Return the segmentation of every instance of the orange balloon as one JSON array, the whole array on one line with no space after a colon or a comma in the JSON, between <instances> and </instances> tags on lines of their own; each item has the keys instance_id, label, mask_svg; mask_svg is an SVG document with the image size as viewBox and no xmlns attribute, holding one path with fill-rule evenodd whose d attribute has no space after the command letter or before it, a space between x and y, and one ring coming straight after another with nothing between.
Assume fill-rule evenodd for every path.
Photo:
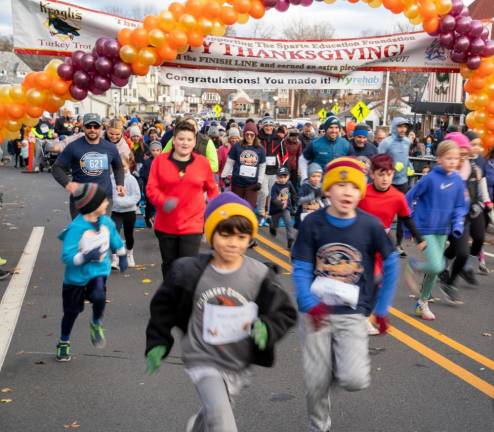
<instances>
[{"instance_id":1,"label":"orange balloon","mask_svg":"<svg viewBox=\"0 0 494 432\"><path fill-rule=\"evenodd\" d=\"M164 43L159 50L158 53L161 58L166 61L170 61L175 60L177 56L177 52L176 49L171 48L169 44L168 43Z\"/></svg>"},{"instance_id":2,"label":"orange balloon","mask_svg":"<svg viewBox=\"0 0 494 432\"><path fill-rule=\"evenodd\" d=\"M353 4L358 3L359 0L348 0L348 2Z\"/></svg>"},{"instance_id":3,"label":"orange balloon","mask_svg":"<svg viewBox=\"0 0 494 432\"><path fill-rule=\"evenodd\" d=\"M38 106L42 106L46 99L46 93L35 88L28 90L27 96L27 100L30 105Z\"/></svg>"},{"instance_id":4,"label":"orange balloon","mask_svg":"<svg viewBox=\"0 0 494 432\"><path fill-rule=\"evenodd\" d=\"M67 93L69 89L72 82L73 81L66 81L59 79L55 80L53 84L51 89L54 94L58 96L62 96Z\"/></svg>"},{"instance_id":5,"label":"orange balloon","mask_svg":"<svg viewBox=\"0 0 494 432\"><path fill-rule=\"evenodd\" d=\"M424 31L429 33L433 33L437 31L440 23L439 18L435 17L427 20L423 22L423 27Z\"/></svg>"},{"instance_id":6,"label":"orange balloon","mask_svg":"<svg viewBox=\"0 0 494 432\"><path fill-rule=\"evenodd\" d=\"M199 0L188 0L185 6L185 12L194 16L196 19L200 19L202 15L203 7L205 7L205 3L203 1Z\"/></svg>"},{"instance_id":7,"label":"orange balloon","mask_svg":"<svg viewBox=\"0 0 494 432\"><path fill-rule=\"evenodd\" d=\"M462 63L461 65L460 63L460 72L463 78L468 79L472 77L474 75L475 71L471 70L466 64Z\"/></svg>"},{"instance_id":8,"label":"orange balloon","mask_svg":"<svg viewBox=\"0 0 494 432\"><path fill-rule=\"evenodd\" d=\"M472 83L472 80L470 79L465 82L464 87L465 92L469 94L476 93L478 92L477 88L474 87Z\"/></svg>"},{"instance_id":9,"label":"orange balloon","mask_svg":"<svg viewBox=\"0 0 494 432\"><path fill-rule=\"evenodd\" d=\"M475 71L478 75L482 77L486 77L490 76L494 74L494 61L491 59L485 59L481 64L479 68Z\"/></svg>"},{"instance_id":10,"label":"orange balloon","mask_svg":"<svg viewBox=\"0 0 494 432\"><path fill-rule=\"evenodd\" d=\"M261 19L265 14L266 10L264 4L259 0L254 0L252 1L251 2L251 8L249 13L252 18L257 19Z\"/></svg>"},{"instance_id":11,"label":"orange balloon","mask_svg":"<svg viewBox=\"0 0 494 432\"><path fill-rule=\"evenodd\" d=\"M12 103L7 106L7 109L9 117L14 120L18 120L19 119L25 115L25 109L23 105L18 103Z\"/></svg>"},{"instance_id":12,"label":"orange balloon","mask_svg":"<svg viewBox=\"0 0 494 432\"><path fill-rule=\"evenodd\" d=\"M118 33L117 39L119 43L122 46L131 44L130 43L130 38L132 31L130 28L122 28Z\"/></svg>"},{"instance_id":13,"label":"orange balloon","mask_svg":"<svg viewBox=\"0 0 494 432\"><path fill-rule=\"evenodd\" d=\"M156 16L153 15L149 15L145 17L143 21L143 25L144 27L148 32L154 29L158 28L159 24L159 18Z\"/></svg>"},{"instance_id":14,"label":"orange balloon","mask_svg":"<svg viewBox=\"0 0 494 432\"><path fill-rule=\"evenodd\" d=\"M190 31L188 34L188 44L192 47L199 47L203 46L204 38L201 32L197 31Z\"/></svg>"},{"instance_id":15,"label":"orange balloon","mask_svg":"<svg viewBox=\"0 0 494 432\"><path fill-rule=\"evenodd\" d=\"M198 29L203 35L207 35L211 33L213 26L213 22L210 20L206 18L203 17L198 20L198 24L197 25Z\"/></svg>"},{"instance_id":16,"label":"orange balloon","mask_svg":"<svg viewBox=\"0 0 494 432\"><path fill-rule=\"evenodd\" d=\"M477 96L475 95L468 95L465 100L465 107L470 110L474 110L477 109Z\"/></svg>"},{"instance_id":17,"label":"orange balloon","mask_svg":"<svg viewBox=\"0 0 494 432\"><path fill-rule=\"evenodd\" d=\"M490 83L486 85L486 86L483 90L485 94L487 94L490 99L494 99L494 83Z\"/></svg>"},{"instance_id":18,"label":"orange balloon","mask_svg":"<svg viewBox=\"0 0 494 432\"><path fill-rule=\"evenodd\" d=\"M210 0L212 1L208 1L203 11L203 16L208 19L212 20L216 18L220 15L221 11L222 8L220 3L216 0Z\"/></svg>"},{"instance_id":19,"label":"orange balloon","mask_svg":"<svg viewBox=\"0 0 494 432\"><path fill-rule=\"evenodd\" d=\"M18 121L14 120L7 120L5 123L5 128L12 132L16 132L19 131L22 125Z\"/></svg>"},{"instance_id":20,"label":"orange balloon","mask_svg":"<svg viewBox=\"0 0 494 432\"><path fill-rule=\"evenodd\" d=\"M26 113L31 117L35 118L39 118L42 114L43 113L43 109L42 108L38 106L28 105L26 109Z\"/></svg>"},{"instance_id":21,"label":"orange balloon","mask_svg":"<svg viewBox=\"0 0 494 432\"><path fill-rule=\"evenodd\" d=\"M137 57L137 62L146 65L150 65L154 64L157 60L157 56L156 49L151 47L147 47L140 50Z\"/></svg>"},{"instance_id":22,"label":"orange balloon","mask_svg":"<svg viewBox=\"0 0 494 432\"><path fill-rule=\"evenodd\" d=\"M6 117L7 114L6 107L4 104L0 103L0 118L5 117Z\"/></svg>"},{"instance_id":23,"label":"orange balloon","mask_svg":"<svg viewBox=\"0 0 494 432\"><path fill-rule=\"evenodd\" d=\"M169 32L175 28L177 24L174 16L170 11L166 10L162 12L161 12L159 16L159 28L165 32Z\"/></svg>"},{"instance_id":24,"label":"orange balloon","mask_svg":"<svg viewBox=\"0 0 494 432\"><path fill-rule=\"evenodd\" d=\"M187 45L188 39L187 34L183 31L176 29L178 30L174 30L169 33L169 43L170 47L171 47L178 50L182 48L186 45Z\"/></svg>"},{"instance_id":25,"label":"orange balloon","mask_svg":"<svg viewBox=\"0 0 494 432\"><path fill-rule=\"evenodd\" d=\"M131 66L132 70L135 75L143 76L147 74L149 71L149 65L138 62L135 62L131 64Z\"/></svg>"},{"instance_id":26,"label":"orange balloon","mask_svg":"<svg viewBox=\"0 0 494 432\"><path fill-rule=\"evenodd\" d=\"M452 7L452 1L450 0L436 0L436 2L438 14L442 16L447 14L451 11Z\"/></svg>"},{"instance_id":27,"label":"orange balloon","mask_svg":"<svg viewBox=\"0 0 494 432\"><path fill-rule=\"evenodd\" d=\"M166 35L162 30L158 29L154 29L149 32L149 35L150 45L157 47L161 46L165 41L166 39Z\"/></svg>"},{"instance_id":28,"label":"orange balloon","mask_svg":"<svg viewBox=\"0 0 494 432\"><path fill-rule=\"evenodd\" d=\"M182 3L176 2L172 2L168 8L168 10L172 13L176 20L178 20L185 12L185 7Z\"/></svg>"},{"instance_id":29,"label":"orange balloon","mask_svg":"<svg viewBox=\"0 0 494 432\"><path fill-rule=\"evenodd\" d=\"M15 102L22 103L26 102L25 101L25 97L26 97L25 91L22 86L18 85L14 85L10 88L9 93L10 99Z\"/></svg>"},{"instance_id":30,"label":"orange balloon","mask_svg":"<svg viewBox=\"0 0 494 432\"><path fill-rule=\"evenodd\" d=\"M484 111L476 111L475 114L475 122L478 124L483 124L488 120L488 116L486 112Z\"/></svg>"},{"instance_id":31,"label":"orange balloon","mask_svg":"<svg viewBox=\"0 0 494 432\"><path fill-rule=\"evenodd\" d=\"M184 54L189 51L190 47L187 43L185 46L177 50L177 54Z\"/></svg>"},{"instance_id":32,"label":"orange balloon","mask_svg":"<svg viewBox=\"0 0 494 432\"><path fill-rule=\"evenodd\" d=\"M482 140L482 141L484 148L489 149L493 147L494 147L494 135L490 134L486 134L481 138Z\"/></svg>"},{"instance_id":33,"label":"orange balloon","mask_svg":"<svg viewBox=\"0 0 494 432\"><path fill-rule=\"evenodd\" d=\"M236 23L237 19L237 14L233 8L229 6L223 6L221 9L220 16L220 20L226 25L232 25Z\"/></svg>"},{"instance_id":34,"label":"orange balloon","mask_svg":"<svg viewBox=\"0 0 494 432\"><path fill-rule=\"evenodd\" d=\"M465 122L468 127L468 128L472 129L476 127L475 116L475 112L469 112L465 118Z\"/></svg>"},{"instance_id":35,"label":"orange balloon","mask_svg":"<svg viewBox=\"0 0 494 432\"><path fill-rule=\"evenodd\" d=\"M392 12L396 14L403 12L404 8L403 3L399 0L383 0L382 4L383 4L384 7L388 9Z\"/></svg>"},{"instance_id":36,"label":"orange balloon","mask_svg":"<svg viewBox=\"0 0 494 432\"><path fill-rule=\"evenodd\" d=\"M36 73L34 72L29 72L24 78L22 83L22 87L27 90L31 88L35 87L35 79Z\"/></svg>"},{"instance_id":37,"label":"orange balloon","mask_svg":"<svg viewBox=\"0 0 494 432\"><path fill-rule=\"evenodd\" d=\"M137 58L138 52L134 46L130 45L125 45L120 48L119 55L122 60L127 63L133 63Z\"/></svg>"},{"instance_id":38,"label":"orange balloon","mask_svg":"<svg viewBox=\"0 0 494 432\"><path fill-rule=\"evenodd\" d=\"M185 13L179 18L178 22L185 31L188 31L193 30L196 28L197 22L194 16L190 14Z\"/></svg>"},{"instance_id":39,"label":"orange balloon","mask_svg":"<svg viewBox=\"0 0 494 432\"><path fill-rule=\"evenodd\" d=\"M486 85L486 81L484 78L474 77L469 80L469 82L471 82L472 87L476 89L477 91L481 89Z\"/></svg>"},{"instance_id":40,"label":"orange balloon","mask_svg":"<svg viewBox=\"0 0 494 432\"><path fill-rule=\"evenodd\" d=\"M232 0L232 5L236 12L240 14L247 14L250 12L251 6L251 1L249 0Z\"/></svg>"},{"instance_id":41,"label":"orange balloon","mask_svg":"<svg viewBox=\"0 0 494 432\"><path fill-rule=\"evenodd\" d=\"M477 95L477 103L479 107L485 107L489 102L489 97L484 93L479 93L481 94Z\"/></svg>"},{"instance_id":42,"label":"orange balloon","mask_svg":"<svg viewBox=\"0 0 494 432\"><path fill-rule=\"evenodd\" d=\"M137 28L133 30L130 37L130 41L133 46L137 48L143 48L148 46L149 42L149 35L147 30L141 27L142 28Z\"/></svg>"},{"instance_id":43,"label":"orange balloon","mask_svg":"<svg viewBox=\"0 0 494 432\"><path fill-rule=\"evenodd\" d=\"M435 4L432 0L424 0L421 5L419 9L419 12L425 21L426 20L437 17L437 10Z\"/></svg>"},{"instance_id":44,"label":"orange balloon","mask_svg":"<svg viewBox=\"0 0 494 432\"><path fill-rule=\"evenodd\" d=\"M45 72L37 72L34 79L36 87L39 89L49 89L51 86L53 81L53 77L49 74Z\"/></svg>"}]
</instances>

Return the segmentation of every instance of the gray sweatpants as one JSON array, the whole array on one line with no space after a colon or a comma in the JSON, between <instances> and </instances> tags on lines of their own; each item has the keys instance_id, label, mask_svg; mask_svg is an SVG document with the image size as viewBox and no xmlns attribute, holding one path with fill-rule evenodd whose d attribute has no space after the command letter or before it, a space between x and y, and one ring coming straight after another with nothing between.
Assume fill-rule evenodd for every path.
<instances>
[{"instance_id":1,"label":"gray sweatpants","mask_svg":"<svg viewBox=\"0 0 494 432\"><path fill-rule=\"evenodd\" d=\"M272 227L276 229L279 227L279 223L280 219L283 219L286 228L287 240L289 241L295 239L295 231L292 225L291 220L291 215L289 210L285 209L283 212L275 214L276 215L271 215L271 221L270 223Z\"/></svg>"},{"instance_id":2,"label":"gray sweatpants","mask_svg":"<svg viewBox=\"0 0 494 432\"><path fill-rule=\"evenodd\" d=\"M238 432L233 413L234 397L239 395L240 391L249 384L250 371L246 370L240 373L233 373L221 371L212 367L199 367L197 368L186 369L195 386L202 404L201 409L188 426L187 432Z\"/></svg>"},{"instance_id":3,"label":"gray sweatpants","mask_svg":"<svg viewBox=\"0 0 494 432\"><path fill-rule=\"evenodd\" d=\"M257 199L257 210L260 217L264 217L269 214L269 210L270 200L266 201L269 197L273 186L276 180L276 175L265 175L261 188L258 192ZM267 207L267 212L265 211Z\"/></svg>"},{"instance_id":4,"label":"gray sweatpants","mask_svg":"<svg viewBox=\"0 0 494 432\"><path fill-rule=\"evenodd\" d=\"M306 401L308 410L309 432L328 432L331 428L330 405L330 388L334 377L340 386L350 391L355 391L367 388L370 384L370 360L368 350L368 338L366 322L367 318L363 314L329 315L323 326L316 331L308 314L303 314L299 322L302 340L302 348L304 379L306 388Z\"/></svg>"}]
</instances>

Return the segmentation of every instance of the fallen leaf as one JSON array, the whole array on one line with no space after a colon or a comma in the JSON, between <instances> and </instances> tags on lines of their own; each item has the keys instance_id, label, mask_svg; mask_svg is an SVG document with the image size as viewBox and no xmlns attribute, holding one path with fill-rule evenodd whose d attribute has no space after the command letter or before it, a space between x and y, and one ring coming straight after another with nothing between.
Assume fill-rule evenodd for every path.
<instances>
[{"instance_id":1,"label":"fallen leaf","mask_svg":"<svg viewBox=\"0 0 494 432\"><path fill-rule=\"evenodd\" d=\"M80 428L81 425L77 422L79 421L75 421L70 424L64 425L64 428L67 429L76 429Z\"/></svg>"},{"instance_id":2,"label":"fallen leaf","mask_svg":"<svg viewBox=\"0 0 494 432\"><path fill-rule=\"evenodd\" d=\"M10 393L14 391L13 389L6 387L7 388L2 388L0 391L2 393Z\"/></svg>"},{"instance_id":3,"label":"fallen leaf","mask_svg":"<svg viewBox=\"0 0 494 432\"><path fill-rule=\"evenodd\" d=\"M45 365L45 362L43 361L37 361L33 364L38 365Z\"/></svg>"},{"instance_id":4,"label":"fallen leaf","mask_svg":"<svg viewBox=\"0 0 494 432\"><path fill-rule=\"evenodd\" d=\"M492 334L487 332L483 332L485 333L482 333L482 336L488 337L492 337Z\"/></svg>"},{"instance_id":5,"label":"fallen leaf","mask_svg":"<svg viewBox=\"0 0 494 432\"><path fill-rule=\"evenodd\" d=\"M10 399L0 399L0 403L7 404L11 403L14 400Z\"/></svg>"},{"instance_id":6,"label":"fallen leaf","mask_svg":"<svg viewBox=\"0 0 494 432\"><path fill-rule=\"evenodd\" d=\"M147 278L146 278L142 280L142 283L147 284L151 283L152 282L151 279Z\"/></svg>"}]
</instances>

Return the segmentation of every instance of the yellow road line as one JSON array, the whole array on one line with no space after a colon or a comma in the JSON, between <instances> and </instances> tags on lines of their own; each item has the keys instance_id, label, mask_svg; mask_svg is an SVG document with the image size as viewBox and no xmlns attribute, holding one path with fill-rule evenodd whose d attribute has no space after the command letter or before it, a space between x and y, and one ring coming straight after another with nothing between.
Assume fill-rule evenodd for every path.
<instances>
[{"instance_id":1,"label":"yellow road line","mask_svg":"<svg viewBox=\"0 0 494 432\"><path fill-rule=\"evenodd\" d=\"M390 313L412 326L434 338L456 350L468 357L488 368L494 371L494 361L458 342L446 336L440 332L419 322L417 320L410 317L404 313L392 307L390 309Z\"/></svg>"},{"instance_id":2,"label":"yellow road line","mask_svg":"<svg viewBox=\"0 0 494 432\"><path fill-rule=\"evenodd\" d=\"M290 253L285 249L284 249L275 243L262 236L259 234L257 234L256 239L268 246L272 249L281 254L287 257L290 257Z\"/></svg>"},{"instance_id":3,"label":"yellow road line","mask_svg":"<svg viewBox=\"0 0 494 432\"><path fill-rule=\"evenodd\" d=\"M494 399L494 386L488 383L445 357L414 339L391 325L389 334L398 340L446 370L472 386L488 396ZM445 336L438 333L435 337L448 345L453 346L443 341L446 339L454 344L454 348L466 355L481 363L482 357L486 360L488 364L492 361ZM272 261L289 272L293 271L291 265L258 246L253 249L261 255ZM425 333L430 334L434 332L426 326L422 325L431 331ZM465 351L470 354L474 354L476 358L474 358L470 355L466 354ZM422 324L416 322L413 324ZM439 335L443 340L439 339Z\"/></svg>"},{"instance_id":4,"label":"yellow road line","mask_svg":"<svg viewBox=\"0 0 494 432\"><path fill-rule=\"evenodd\" d=\"M394 327L390 327L389 334L430 360L467 383L474 387L491 398L494 398L494 386L488 383L440 354L412 338L403 332Z\"/></svg>"}]
</instances>

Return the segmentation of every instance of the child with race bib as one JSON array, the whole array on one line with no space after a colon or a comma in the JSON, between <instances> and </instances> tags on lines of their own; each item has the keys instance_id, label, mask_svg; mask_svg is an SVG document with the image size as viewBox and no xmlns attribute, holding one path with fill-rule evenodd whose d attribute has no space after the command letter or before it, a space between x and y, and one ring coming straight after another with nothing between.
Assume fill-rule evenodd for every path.
<instances>
[{"instance_id":1,"label":"child with race bib","mask_svg":"<svg viewBox=\"0 0 494 432\"><path fill-rule=\"evenodd\" d=\"M206 209L205 234L213 252L193 257L180 258L174 262L163 283L152 300L150 308L151 314L146 333L147 372L154 373L159 369L161 362L171 351L174 341L171 331L174 326L180 328L184 334L182 341L182 355L186 370L197 390L203 407L197 414L190 418L186 430L190 432L236 432L237 428L232 409L232 400L249 381L249 368L253 364L272 368L274 361L274 346L296 322L296 312L288 296L282 289L274 270L246 255L247 250L258 230L256 216L247 202L231 192L226 192L211 201Z\"/></svg>"},{"instance_id":2,"label":"child with race bib","mask_svg":"<svg viewBox=\"0 0 494 432\"><path fill-rule=\"evenodd\" d=\"M370 384L370 361L368 347L367 318L373 309L382 333L386 332L388 309L392 301L399 273L399 256L379 220L357 208L359 202L366 194L366 176L363 163L352 157L342 157L333 160L328 164L322 188L331 203L330 207L318 210L308 215L300 225L298 236L292 250L293 276L299 310L302 339L302 357L310 431L327 432L331 428L330 405L330 391L333 380L346 390L355 391L367 388ZM383 276L381 288L377 289L374 279L375 258L378 253L383 257Z\"/></svg>"}]
</instances>

